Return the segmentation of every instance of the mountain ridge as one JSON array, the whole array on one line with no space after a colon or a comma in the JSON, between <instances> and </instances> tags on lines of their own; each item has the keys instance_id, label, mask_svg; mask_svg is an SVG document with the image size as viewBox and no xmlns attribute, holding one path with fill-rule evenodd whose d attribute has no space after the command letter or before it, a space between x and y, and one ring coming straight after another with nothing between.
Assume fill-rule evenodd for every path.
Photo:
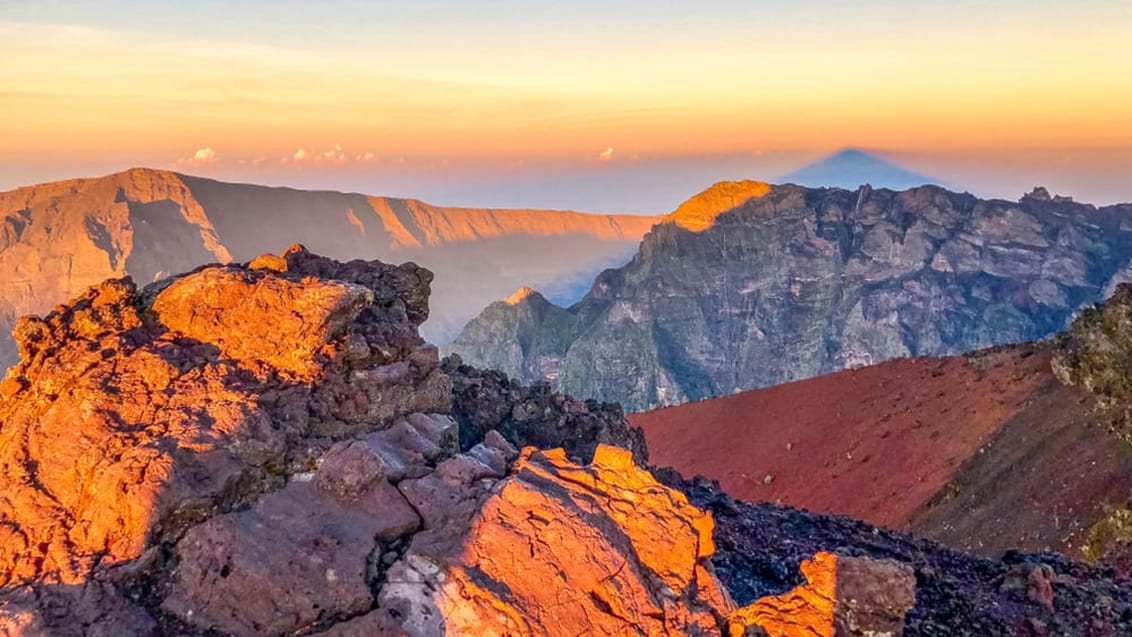
<instances>
[{"instance_id":1,"label":"mountain ridge","mask_svg":"<svg viewBox=\"0 0 1132 637\"><path fill-rule=\"evenodd\" d=\"M303 241L321 252L344 258L396 258L419 261L444 274L426 333L441 341L488 303L521 283L567 290L599 270L627 257L656 218L630 215L598 215L569 211L451 208L433 206L418 200L223 182L169 171L139 168L104 176L38 184L0 193L0 312L0 367L13 362L14 351L6 333L18 315L41 312L105 278L129 274L142 283L211 262L247 260L271 247Z\"/></svg>"},{"instance_id":2,"label":"mountain ridge","mask_svg":"<svg viewBox=\"0 0 1132 637\"><path fill-rule=\"evenodd\" d=\"M636 411L790 381L897 357L953 354L1002 343L1033 340L1063 329L1073 313L1128 276L1132 249L1131 204L1096 207L1061 198L1026 195L1018 201L987 200L929 185L898 192L864 186L854 191L786 185L714 216L713 225L694 232L670 222L654 226L629 264L600 273L585 298L568 308L554 307L524 314L523 306L491 306L444 349L477 364L497 368L526 381L548 380L567 392L596 395ZM632 387L614 379L631 379Z\"/></svg>"}]
</instances>

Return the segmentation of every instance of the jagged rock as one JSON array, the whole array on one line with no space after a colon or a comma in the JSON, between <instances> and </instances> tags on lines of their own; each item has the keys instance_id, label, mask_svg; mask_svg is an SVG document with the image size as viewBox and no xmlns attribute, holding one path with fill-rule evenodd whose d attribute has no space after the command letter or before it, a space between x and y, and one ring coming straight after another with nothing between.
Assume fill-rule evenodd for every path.
<instances>
[{"instance_id":1,"label":"jagged rock","mask_svg":"<svg viewBox=\"0 0 1132 637\"><path fill-rule=\"evenodd\" d=\"M582 401L552 391L548 383L540 383L527 387L513 381L500 372L477 369L463 364L458 356L450 356L442 361L442 367L453 381L454 416L460 423L461 448L469 449L471 442L494 430L516 445L543 448L563 447L571 459L587 463L600 443L630 449L637 463L643 466L648 460L647 446L642 431L627 424L620 406L591 400Z\"/></svg>"},{"instance_id":2,"label":"jagged rock","mask_svg":"<svg viewBox=\"0 0 1132 637\"><path fill-rule=\"evenodd\" d=\"M488 306L443 352L460 354L471 365L499 370L527 384L546 380L558 391L618 403L633 412L773 385L894 358L959 354L987 346L1040 339L1064 328L1079 308L1102 299L1102 289L1128 277L1132 247L1131 204L1099 208L1054 198L1026 197L1018 202L983 200L930 185L898 192L864 186L856 191L724 182L696 196L647 234L630 264L598 274L585 298L568 308L557 307L538 294Z\"/></svg>"},{"instance_id":3,"label":"jagged rock","mask_svg":"<svg viewBox=\"0 0 1132 637\"><path fill-rule=\"evenodd\" d=\"M801 571L807 583L783 595L762 599L732 614L729 620L729 632L732 637L743 637L750 626L756 626L770 637L809 637L815 635L877 637L883 636L900 637L903 633L905 615L915 603L915 578L911 568L898 562L849 557L822 552L801 564Z\"/></svg>"},{"instance_id":4,"label":"jagged rock","mask_svg":"<svg viewBox=\"0 0 1132 637\"><path fill-rule=\"evenodd\" d=\"M710 519L676 492L659 486L649 474L634 466L629 451L599 445L589 467L571 463L563 452L526 450L509 477L494 486L468 528L445 520L415 537L405 558L392 567L379 601L382 608L397 609L409 634L422 637L449 634L618 634L630 629L645 634L718 635L718 618L730 610L730 602L705 565L713 550Z\"/></svg>"},{"instance_id":5,"label":"jagged rock","mask_svg":"<svg viewBox=\"0 0 1132 637\"><path fill-rule=\"evenodd\" d=\"M177 532L215 507L229 507L281 481L308 450L294 448L295 438L327 421L374 428L403 413L449 411L450 383L434 359L416 358L392 381L356 372L388 357L385 351L393 340L393 355L408 359L424 345L409 321L427 315L417 297L427 297L429 275L414 267L401 269L381 264L340 265L297 248L286 254L289 272L254 271L225 266L207 267L158 289L147 307L128 279L107 282L43 319L26 319L19 343L25 357L7 376L8 395L0 407L0 468L0 509L12 540L0 545L0 586L34 578L71 583L85 579L96 564L137 558L146 545ZM372 353L360 359L344 360L339 347L351 336L367 338ZM202 291L200 300L184 296L187 290Z\"/></svg>"},{"instance_id":6,"label":"jagged rock","mask_svg":"<svg viewBox=\"0 0 1132 637\"><path fill-rule=\"evenodd\" d=\"M657 471L658 479L686 494L690 502L714 514L716 552L712 558L715 573L738 605L758 604L760 599L782 595L806 584L799 567L820 552L879 560L892 560L913 568L915 575L915 604L905 616L904 635L980 635L1008 637L1038 634L1031 631L1034 620L1046 625L1048 635L1090 637L1132 635L1132 583L1107 569L1073 561L1052 553L1031 554L1009 551L999 559L982 558L948 549L938 544L843 517L820 515L768 503L753 504L732 500L713 483L702 479L684 480L672 471ZM1039 595L1029 596L1024 588L1036 564L1053 573L1054 608L1046 608ZM1011 574L1027 573L1016 580L1024 587L1002 590Z\"/></svg>"}]
</instances>

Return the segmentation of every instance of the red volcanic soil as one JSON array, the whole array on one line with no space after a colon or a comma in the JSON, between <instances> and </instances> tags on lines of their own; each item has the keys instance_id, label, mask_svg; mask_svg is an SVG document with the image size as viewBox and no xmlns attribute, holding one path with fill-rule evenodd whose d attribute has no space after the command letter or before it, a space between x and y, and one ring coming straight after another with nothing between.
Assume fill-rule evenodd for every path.
<instances>
[{"instance_id":1,"label":"red volcanic soil","mask_svg":"<svg viewBox=\"0 0 1132 637\"><path fill-rule=\"evenodd\" d=\"M701 474L719 481L728 493L742 500L778 502L823 513L843 514L893 528L901 528L973 550L990 552L1008 547L1069 550L1096 513L1100 502L1126 497L1132 484L1132 454L1102 428L1088 425L1091 403L1080 391L1060 385L1050 370L1050 353L1039 344L993 349L961 357L905 359L716 399L629 416L630 423L644 429L653 464L674 467L685 475Z\"/></svg>"},{"instance_id":2,"label":"red volcanic soil","mask_svg":"<svg viewBox=\"0 0 1132 637\"><path fill-rule=\"evenodd\" d=\"M632 424L644 428L653 464L671 466L686 474L700 473L720 481L729 494L741 499L776 501L817 511L844 514L888 526L900 525L908 515L943 487L962 461L976 451L1043 386L1054 381L1046 354L1002 352L988 355L975 364L962 357L905 359L721 398L629 416Z\"/></svg>"}]
</instances>

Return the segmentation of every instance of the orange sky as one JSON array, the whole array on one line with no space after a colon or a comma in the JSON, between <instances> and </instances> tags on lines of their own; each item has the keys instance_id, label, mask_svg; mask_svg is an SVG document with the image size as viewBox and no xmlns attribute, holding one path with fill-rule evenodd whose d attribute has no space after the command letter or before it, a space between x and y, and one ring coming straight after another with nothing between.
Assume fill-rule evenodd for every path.
<instances>
[{"instance_id":1,"label":"orange sky","mask_svg":"<svg viewBox=\"0 0 1132 637\"><path fill-rule=\"evenodd\" d=\"M1132 3L1086 0L926 1L718 0L698 6L661 0L545 2L538 0L299 1L113 0L97 3L57 1L0 4L0 188L144 165L246 181L447 198L448 203L561 206L666 212L698 188L727 177L772 179L826 153L852 145L895 156L951 185L989 195L1011 195L1024 184L1048 183L1093 202L1132 197ZM616 167L637 173L632 184L669 183L672 190L644 200L611 174ZM571 198L579 188L596 195L623 187L625 196Z\"/></svg>"},{"instance_id":2,"label":"orange sky","mask_svg":"<svg viewBox=\"0 0 1132 637\"><path fill-rule=\"evenodd\" d=\"M0 23L4 63L0 65L0 95L5 129L0 138L0 157L40 160L140 155L188 158L207 146L214 158L278 161L297 152L325 153L340 143L353 162L371 152L375 160L400 156L595 157L609 147L622 156L865 146L898 150L973 148L1118 147L1132 143L1132 23L1098 20L1087 28L1065 29L1060 24L994 24L975 30L956 25L901 31L859 24L850 39L821 25L772 31L757 41L733 37L686 40L651 35L604 43L552 41L536 48L487 41L469 52L459 42L426 40L411 53L379 41L338 47L317 40L292 44L54 24Z\"/></svg>"}]
</instances>

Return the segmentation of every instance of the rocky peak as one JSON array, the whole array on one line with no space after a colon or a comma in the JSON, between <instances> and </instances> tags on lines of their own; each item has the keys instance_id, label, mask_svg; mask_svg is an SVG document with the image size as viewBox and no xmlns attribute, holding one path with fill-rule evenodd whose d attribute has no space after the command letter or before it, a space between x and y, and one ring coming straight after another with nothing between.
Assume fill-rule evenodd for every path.
<instances>
[{"instance_id":1,"label":"rocky peak","mask_svg":"<svg viewBox=\"0 0 1132 637\"><path fill-rule=\"evenodd\" d=\"M530 287L524 286L519 288L513 293L503 300L505 304L513 306L528 300L529 299L545 300L540 293Z\"/></svg>"},{"instance_id":2,"label":"rocky peak","mask_svg":"<svg viewBox=\"0 0 1132 637\"><path fill-rule=\"evenodd\" d=\"M743 204L751 198L766 196L770 191L772 186L763 182L748 180L718 182L681 204L674 212L664 219L686 229L698 232L710 227L718 216Z\"/></svg>"}]
</instances>

